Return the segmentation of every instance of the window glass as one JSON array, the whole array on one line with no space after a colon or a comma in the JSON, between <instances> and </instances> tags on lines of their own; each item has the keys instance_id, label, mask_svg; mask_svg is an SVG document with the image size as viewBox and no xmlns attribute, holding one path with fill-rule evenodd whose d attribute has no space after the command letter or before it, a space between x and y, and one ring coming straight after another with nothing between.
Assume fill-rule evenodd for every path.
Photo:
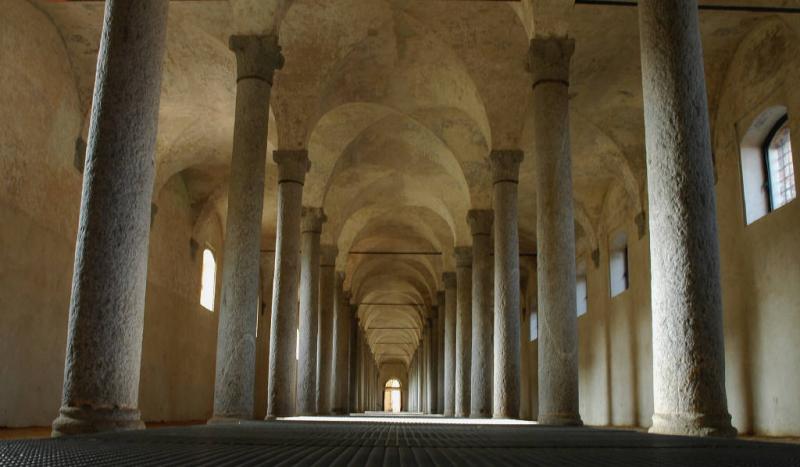
<instances>
[{"instance_id":1,"label":"window glass","mask_svg":"<svg viewBox=\"0 0 800 467\"><path fill-rule=\"evenodd\" d=\"M210 249L206 248L203 253L201 284L201 291L200 302L203 307L210 311L214 311L216 278L216 261L213 253Z\"/></svg>"},{"instance_id":2,"label":"window glass","mask_svg":"<svg viewBox=\"0 0 800 467\"><path fill-rule=\"evenodd\" d=\"M796 190L788 119L784 118L774 130L766 148L766 163L769 175L770 195L770 204L772 210L779 208L796 198Z\"/></svg>"},{"instance_id":3,"label":"window glass","mask_svg":"<svg viewBox=\"0 0 800 467\"><path fill-rule=\"evenodd\" d=\"M529 316L529 341L531 342L535 341L538 337L538 314L535 312L531 312Z\"/></svg>"},{"instance_id":4,"label":"window glass","mask_svg":"<svg viewBox=\"0 0 800 467\"><path fill-rule=\"evenodd\" d=\"M610 289L611 297L615 297L628 289L629 285L628 268L628 256L627 237L624 231L619 231L611 236L609 261L610 273Z\"/></svg>"},{"instance_id":5,"label":"window glass","mask_svg":"<svg viewBox=\"0 0 800 467\"><path fill-rule=\"evenodd\" d=\"M586 275L579 275L576 280L576 293L577 315L579 317L587 313L588 307L587 280Z\"/></svg>"}]
</instances>

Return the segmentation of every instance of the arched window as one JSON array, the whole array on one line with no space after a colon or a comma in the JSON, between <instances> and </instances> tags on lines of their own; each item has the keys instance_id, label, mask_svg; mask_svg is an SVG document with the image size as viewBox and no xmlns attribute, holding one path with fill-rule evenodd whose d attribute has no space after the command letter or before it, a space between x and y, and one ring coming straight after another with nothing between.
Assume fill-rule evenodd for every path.
<instances>
[{"instance_id":1,"label":"arched window","mask_svg":"<svg viewBox=\"0 0 800 467\"><path fill-rule=\"evenodd\" d=\"M586 266L584 261L580 261L577 266L576 271L576 300L577 316L579 317L587 313L588 309L588 294L587 279Z\"/></svg>"},{"instance_id":2,"label":"arched window","mask_svg":"<svg viewBox=\"0 0 800 467\"><path fill-rule=\"evenodd\" d=\"M788 123L788 116L784 115L772 128L764 143L763 152L766 170L768 175L767 179L770 210L774 210L779 208L796 198L796 190L789 128Z\"/></svg>"},{"instance_id":3,"label":"arched window","mask_svg":"<svg viewBox=\"0 0 800 467\"><path fill-rule=\"evenodd\" d=\"M740 145L742 183L746 225L750 224L793 200L796 196L796 188L792 156L791 142L788 117L784 106L774 106L765 110L754 120L745 134Z\"/></svg>"},{"instance_id":4,"label":"arched window","mask_svg":"<svg viewBox=\"0 0 800 467\"><path fill-rule=\"evenodd\" d=\"M401 384L399 380L394 378L387 381L385 385L384 396L384 412L400 413L401 409Z\"/></svg>"},{"instance_id":5,"label":"arched window","mask_svg":"<svg viewBox=\"0 0 800 467\"><path fill-rule=\"evenodd\" d=\"M216 262L213 252L208 248L206 248L203 253L201 284L200 304L209 311L214 311L216 279Z\"/></svg>"}]
</instances>

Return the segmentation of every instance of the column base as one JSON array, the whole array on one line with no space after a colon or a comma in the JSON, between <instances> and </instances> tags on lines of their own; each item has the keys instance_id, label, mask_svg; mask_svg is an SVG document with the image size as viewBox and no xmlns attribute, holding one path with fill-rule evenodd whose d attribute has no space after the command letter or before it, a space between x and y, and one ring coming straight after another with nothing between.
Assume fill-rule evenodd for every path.
<instances>
[{"instance_id":1,"label":"column base","mask_svg":"<svg viewBox=\"0 0 800 467\"><path fill-rule=\"evenodd\" d=\"M145 425L141 418L140 410L134 409L106 408L93 408L88 406L80 407L63 407L59 409L59 414L52 424L52 437L56 437L108 431L136 430L145 429Z\"/></svg>"},{"instance_id":2,"label":"column base","mask_svg":"<svg viewBox=\"0 0 800 467\"><path fill-rule=\"evenodd\" d=\"M331 415L338 416L340 416L347 415L347 411L343 410L345 409L338 408L336 409L332 409L331 411Z\"/></svg>"},{"instance_id":3,"label":"column base","mask_svg":"<svg viewBox=\"0 0 800 467\"><path fill-rule=\"evenodd\" d=\"M698 413L682 413L680 414L653 414L653 426L648 430L649 433L671 435L698 436L729 437L737 437L737 431L731 424L731 417L728 413L714 415Z\"/></svg>"},{"instance_id":4,"label":"column base","mask_svg":"<svg viewBox=\"0 0 800 467\"><path fill-rule=\"evenodd\" d=\"M469 418L474 419L486 419L493 418L491 413L484 413L480 412L476 413L471 412L469 416Z\"/></svg>"},{"instance_id":5,"label":"column base","mask_svg":"<svg viewBox=\"0 0 800 467\"><path fill-rule=\"evenodd\" d=\"M565 413L553 413L551 414L539 414L537 421L538 425L557 426L583 426L582 420L579 414Z\"/></svg>"}]
</instances>

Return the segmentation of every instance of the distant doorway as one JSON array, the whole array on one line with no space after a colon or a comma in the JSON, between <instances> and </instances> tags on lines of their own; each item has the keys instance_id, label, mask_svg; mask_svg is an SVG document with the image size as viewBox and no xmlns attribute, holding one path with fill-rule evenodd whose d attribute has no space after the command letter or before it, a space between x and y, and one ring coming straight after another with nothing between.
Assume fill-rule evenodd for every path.
<instances>
[{"instance_id":1,"label":"distant doorway","mask_svg":"<svg viewBox=\"0 0 800 467\"><path fill-rule=\"evenodd\" d=\"M384 398L384 412L400 413L401 409L401 385L398 379L391 379L385 383Z\"/></svg>"}]
</instances>

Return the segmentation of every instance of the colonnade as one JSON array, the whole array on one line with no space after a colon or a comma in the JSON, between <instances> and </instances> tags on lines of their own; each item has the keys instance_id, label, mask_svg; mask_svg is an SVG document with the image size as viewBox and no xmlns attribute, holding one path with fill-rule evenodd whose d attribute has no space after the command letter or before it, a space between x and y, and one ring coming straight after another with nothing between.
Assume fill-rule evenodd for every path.
<instances>
[{"instance_id":1,"label":"colonnade","mask_svg":"<svg viewBox=\"0 0 800 467\"><path fill-rule=\"evenodd\" d=\"M143 427L137 406L156 130L168 0L142 0L134 3L108 0L101 41L83 187L70 310L62 407L52 427L56 435ZM733 435L725 394L719 258L708 117L696 1L639 0L639 9L651 248L655 411L652 430L663 433ZM493 185L492 211L471 211L468 216L474 245L455 248L455 272L444 272L436 305L423 317L421 339L409 367L408 406L412 411L439 412L449 416L515 418L520 414L520 285L517 186L523 150L497 149L488 154ZM377 362L344 289L345 279L332 246L319 245L325 217L318 207L302 207L303 186L310 163L306 150L281 149L273 153L278 172L277 218L266 418L380 409L383 395ZM530 45L534 146L529 148L536 172L539 323L539 423L560 425L580 425L575 304L575 244L569 138L569 68L574 42L566 37L533 38ZM235 422L252 418L260 240L269 100L274 72L284 64L276 36L232 36L229 45L237 60L237 94L226 232L213 416L210 422ZM299 363L295 363L299 290L300 294Z\"/></svg>"}]
</instances>

